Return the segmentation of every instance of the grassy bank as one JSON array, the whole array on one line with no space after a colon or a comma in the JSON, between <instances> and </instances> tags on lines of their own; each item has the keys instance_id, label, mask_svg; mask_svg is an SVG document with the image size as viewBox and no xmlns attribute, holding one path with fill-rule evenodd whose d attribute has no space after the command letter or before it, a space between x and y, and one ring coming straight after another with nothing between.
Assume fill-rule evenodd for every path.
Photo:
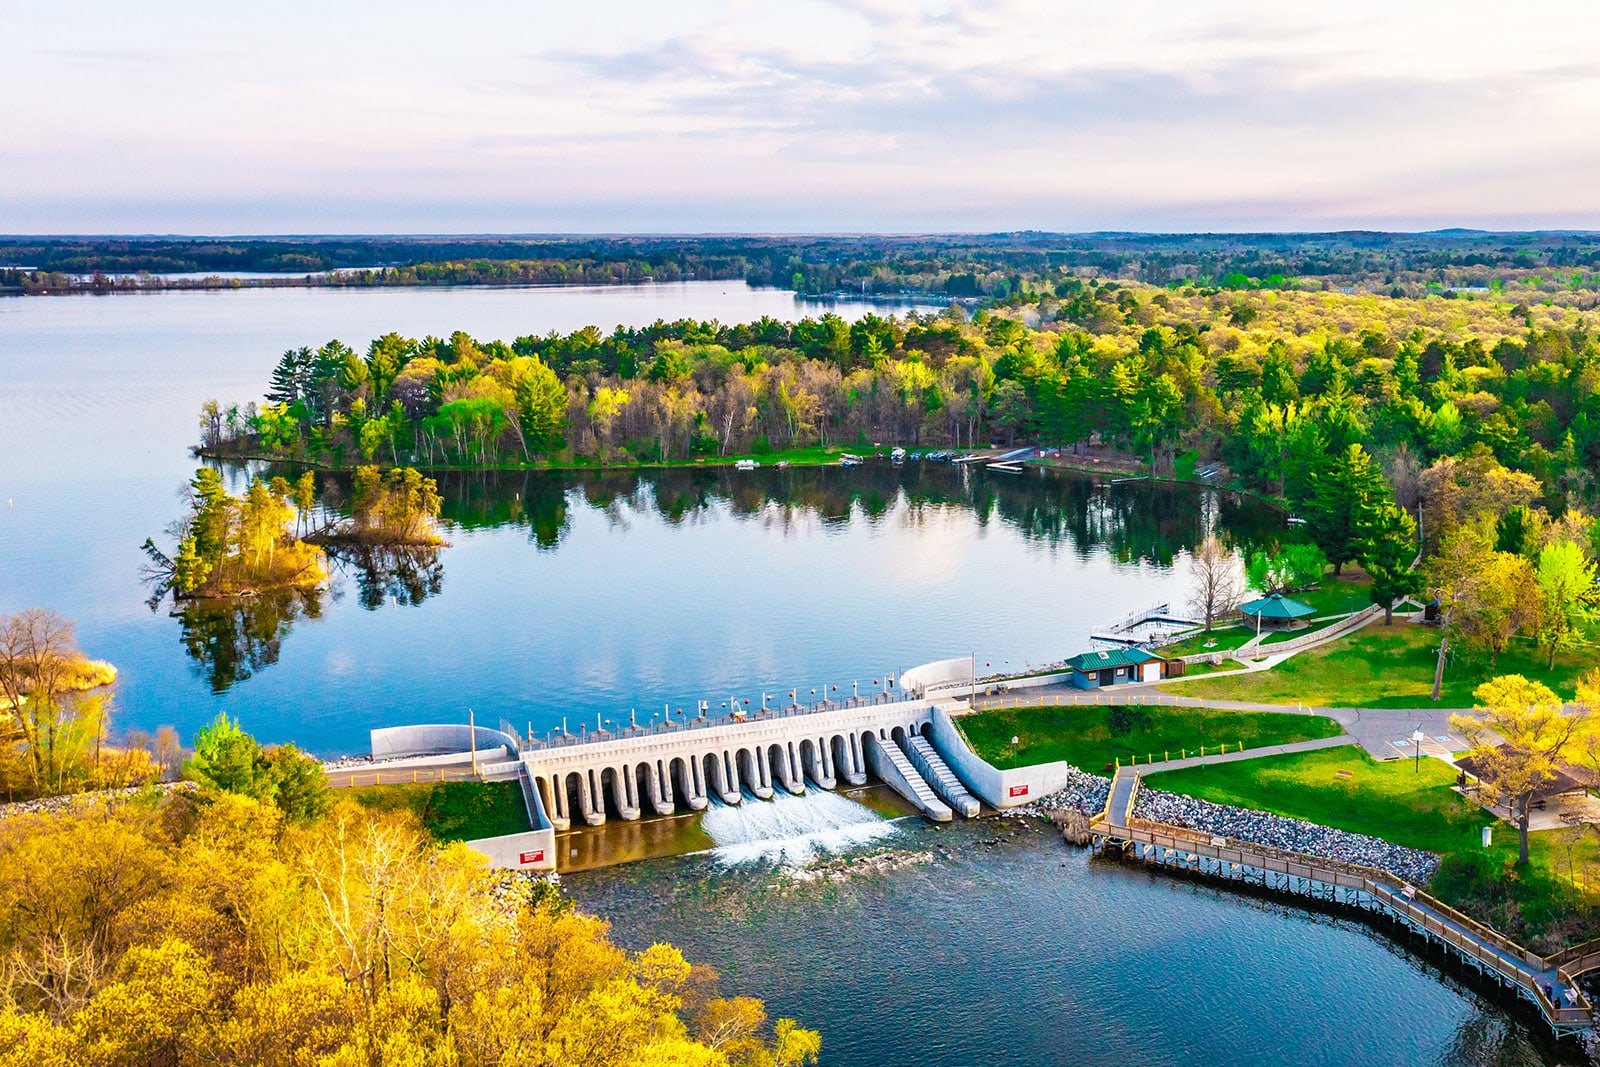
<instances>
[{"instance_id":1,"label":"grassy bank","mask_svg":"<svg viewBox=\"0 0 1600 1067\"><path fill-rule=\"evenodd\" d=\"M1433 707L1431 697L1440 633L1436 629L1398 621L1388 628L1379 620L1354 634L1291 657L1269 671L1211 679L1165 683L1159 688L1176 694L1211 699L1333 707ZM1491 666L1487 658L1458 656L1446 669L1439 707L1462 708L1474 706L1473 689L1491 677L1504 674L1520 674L1543 682L1570 700L1579 677L1593 666L1593 659L1577 655L1559 657L1554 671L1546 671L1544 657L1528 643L1518 643Z\"/></svg>"},{"instance_id":2,"label":"grassy bank","mask_svg":"<svg viewBox=\"0 0 1600 1067\"><path fill-rule=\"evenodd\" d=\"M426 463L422 457L409 462L428 471L530 470L535 471L586 471L644 469L731 467L743 459L755 460L765 468L784 461L795 467L832 465L838 463L841 456L853 449L860 455L870 456L881 450L886 454L891 446L876 449L864 446L813 446L804 448L667 460L635 459L602 463L597 460L575 458L569 461L539 460L524 463L468 464ZM292 464L317 470L348 471L369 462L358 456L347 462L334 462L327 456L316 459L263 452L195 448L195 455L236 463L246 461ZM380 455L375 461L385 467L389 466Z\"/></svg>"},{"instance_id":3,"label":"grassy bank","mask_svg":"<svg viewBox=\"0 0 1600 1067\"><path fill-rule=\"evenodd\" d=\"M1354 613L1364 609L1370 605L1371 579L1358 567L1348 564L1344 573L1336 578L1330 572L1325 576L1317 589L1287 594L1290 598L1301 602L1313 608L1315 613L1311 618Z\"/></svg>"},{"instance_id":4,"label":"grassy bank","mask_svg":"<svg viewBox=\"0 0 1600 1067\"><path fill-rule=\"evenodd\" d=\"M1210 709L1088 706L1003 709L980 712L956 720L976 753L1001 769L1061 760L1096 773L1113 761L1146 763L1150 758L1161 759L1169 752L1175 759L1185 750L1194 755L1203 747L1214 752L1221 746L1251 748L1290 743L1340 735L1342 728L1329 718L1267 712L1239 712ZM1113 715L1128 716L1114 726ZM1017 746L1010 745L1012 736L1020 738Z\"/></svg>"},{"instance_id":5,"label":"grassy bank","mask_svg":"<svg viewBox=\"0 0 1600 1067\"><path fill-rule=\"evenodd\" d=\"M1242 626L1216 627L1208 632L1202 632L1173 643L1162 646L1156 650L1160 655L1170 658L1204 654L1225 654L1240 647L1255 636L1255 628Z\"/></svg>"},{"instance_id":6,"label":"grassy bank","mask_svg":"<svg viewBox=\"0 0 1600 1067\"><path fill-rule=\"evenodd\" d=\"M531 828L520 786L515 782L477 782L454 781L434 784L370 786L342 791L343 795L373 810L412 810L429 834L441 842L475 839L524 832Z\"/></svg>"},{"instance_id":7,"label":"grassy bank","mask_svg":"<svg viewBox=\"0 0 1600 1067\"><path fill-rule=\"evenodd\" d=\"M1153 774L1146 781L1150 788L1193 796L1218 803L1271 812L1438 853L1445 859L1430 889L1444 901L1542 950L1600 935L1600 925L1590 910L1599 902L1600 864L1592 839L1584 841L1574 831L1552 830L1532 835L1530 868L1516 870L1517 832L1451 790L1457 772L1437 759L1377 761L1358 748L1345 747ZM1481 847L1480 828L1493 824L1495 843L1487 850Z\"/></svg>"}]
</instances>

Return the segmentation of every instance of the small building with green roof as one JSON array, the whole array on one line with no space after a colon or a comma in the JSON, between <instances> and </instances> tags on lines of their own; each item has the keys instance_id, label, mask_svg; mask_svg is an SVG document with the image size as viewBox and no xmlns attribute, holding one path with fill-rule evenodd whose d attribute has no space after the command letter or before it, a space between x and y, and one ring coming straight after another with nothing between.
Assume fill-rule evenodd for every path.
<instances>
[{"instance_id":1,"label":"small building with green roof","mask_svg":"<svg viewBox=\"0 0 1600 1067\"><path fill-rule=\"evenodd\" d=\"M1276 627L1286 627L1298 620L1315 614L1315 609L1310 606L1279 594L1272 595L1248 602L1240 606L1239 610L1243 615L1256 621L1258 632L1264 624Z\"/></svg>"},{"instance_id":2,"label":"small building with green roof","mask_svg":"<svg viewBox=\"0 0 1600 1067\"><path fill-rule=\"evenodd\" d=\"M1163 676L1164 659L1155 653L1137 648L1121 648L1112 650L1084 652L1070 658L1064 662L1072 671L1071 683L1079 689L1092 689L1143 681L1159 681Z\"/></svg>"}]
</instances>

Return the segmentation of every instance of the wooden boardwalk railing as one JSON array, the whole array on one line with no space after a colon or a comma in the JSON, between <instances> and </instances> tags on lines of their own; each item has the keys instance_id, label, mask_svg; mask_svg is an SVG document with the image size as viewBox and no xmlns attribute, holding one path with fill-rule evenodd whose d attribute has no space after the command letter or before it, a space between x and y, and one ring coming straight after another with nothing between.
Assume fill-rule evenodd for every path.
<instances>
[{"instance_id":1,"label":"wooden boardwalk railing","mask_svg":"<svg viewBox=\"0 0 1600 1067\"><path fill-rule=\"evenodd\" d=\"M1290 878L1345 890L1364 895L1377 909L1385 911L1509 983L1530 999L1557 1033L1570 1033L1594 1026L1594 1010L1573 977L1600 965L1600 940L1566 949L1544 958L1452 907L1378 869L1277 850L1131 817L1131 802L1125 825L1117 825L1111 818L1109 797L1106 811L1093 820L1089 832L1101 842L1117 842L1133 848L1138 859L1167 863L1172 856L1210 859L1218 865L1216 873L1227 875L1224 864L1284 876L1284 890L1294 892ZM1563 1004L1560 990L1570 990L1576 1003ZM1559 987L1553 998L1545 988Z\"/></svg>"}]
</instances>

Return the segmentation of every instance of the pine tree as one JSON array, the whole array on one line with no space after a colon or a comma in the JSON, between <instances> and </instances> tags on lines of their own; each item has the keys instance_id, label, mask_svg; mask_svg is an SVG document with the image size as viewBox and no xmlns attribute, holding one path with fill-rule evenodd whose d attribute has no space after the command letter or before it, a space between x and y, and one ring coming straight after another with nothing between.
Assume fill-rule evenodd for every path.
<instances>
[{"instance_id":1,"label":"pine tree","mask_svg":"<svg viewBox=\"0 0 1600 1067\"><path fill-rule=\"evenodd\" d=\"M1373 511L1362 525L1358 559L1374 580L1369 593L1372 602L1385 608L1385 626L1392 624L1393 605L1400 598L1417 595L1423 588L1424 580L1422 573L1411 568L1417 557L1416 525L1407 512L1393 502L1384 502Z\"/></svg>"},{"instance_id":2,"label":"pine tree","mask_svg":"<svg viewBox=\"0 0 1600 1067\"><path fill-rule=\"evenodd\" d=\"M1389 488L1382 474L1373 465L1370 457L1360 445L1351 445L1324 468L1313 472L1305 516L1310 536L1322 549L1338 576L1343 564L1360 558L1363 529L1374 520L1377 510L1392 499Z\"/></svg>"},{"instance_id":3,"label":"pine tree","mask_svg":"<svg viewBox=\"0 0 1600 1067\"><path fill-rule=\"evenodd\" d=\"M266 395L269 402L291 406L302 400L307 373L312 356L311 350L305 346L298 349L286 350L272 372L271 385Z\"/></svg>"}]
</instances>

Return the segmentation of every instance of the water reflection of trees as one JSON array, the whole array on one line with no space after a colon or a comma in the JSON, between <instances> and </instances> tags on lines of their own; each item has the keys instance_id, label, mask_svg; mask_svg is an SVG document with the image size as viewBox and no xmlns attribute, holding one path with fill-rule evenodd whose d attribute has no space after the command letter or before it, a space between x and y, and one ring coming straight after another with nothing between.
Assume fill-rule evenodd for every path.
<instances>
[{"instance_id":1,"label":"water reflection of trees","mask_svg":"<svg viewBox=\"0 0 1600 1067\"><path fill-rule=\"evenodd\" d=\"M328 547L327 553L338 574L350 577L356 586L359 605L368 610L374 610L385 605L416 606L442 591L444 574L438 547L351 544Z\"/></svg>"},{"instance_id":2,"label":"water reflection of trees","mask_svg":"<svg viewBox=\"0 0 1600 1067\"><path fill-rule=\"evenodd\" d=\"M324 601L324 590L282 590L229 601L207 600L186 600L175 603L170 614L180 625L180 639L197 675L206 681L213 693L221 694L234 684L278 661L282 642L298 619L320 617Z\"/></svg>"},{"instance_id":3,"label":"water reflection of trees","mask_svg":"<svg viewBox=\"0 0 1600 1067\"><path fill-rule=\"evenodd\" d=\"M693 524L725 509L736 516L755 518L782 529L801 530L816 525L843 525L857 518L872 522L891 518L920 525L934 510L955 507L970 511L981 526L995 521L1045 544L1088 556L1103 550L1120 560L1165 564L1216 528L1245 550L1283 536L1283 517L1277 509L1248 497L1198 487L1141 481L1114 484L1061 472L1006 474L935 464L872 464L855 470L828 468L763 469L749 472L721 468L560 472L445 472L438 475L446 520L464 528L519 527L541 548L556 548L571 530L573 507L591 507L623 526L633 514L650 514L673 526Z\"/></svg>"},{"instance_id":4,"label":"water reflection of trees","mask_svg":"<svg viewBox=\"0 0 1600 1067\"><path fill-rule=\"evenodd\" d=\"M327 550L336 577L332 589L280 590L228 600L206 599L176 601L169 613L180 625L180 640L198 675L218 694L278 661L282 644L297 622L320 617L328 600L343 598L342 581L348 579L356 589L358 604L370 611L386 605L416 606L442 591L444 572L438 548L409 546L341 546Z\"/></svg>"},{"instance_id":5,"label":"water reflection of trees","mask_svg":"<svg viewBox=\"0 0 1600 1067\"><path fill-rule=\"evenodd\" d=\"M1246 551L1284 535L1282 512L1250 498L1197 487L1139 481L1114 484L1061 472L1006 474L935 464L871 464L862 468L764 468L750 473L724 468L558 472L440 472L435 475L444 501L442 519L462 529L520 528L540 550L556 549L573 529L573 511L591 507L624 526L636 515L649 515L673 526L693 525L726 513L792 532L862 521L923 525L952 507L970 513L979 525L1001 524L1051 548L1087 557L1104 550L1120 561L1164 564L1217 529ZM277 592L233 602L184 601L171 608L196 671L218 693L277 661L283 640L299 620L319 617L328 598L339 599L344 581L353 584L361 607L418 606L443 590L444 565L439 548L349 545L328 550L337 582L331 590ZM349 494L340 477L325 477L323 505L335 511Z\"/></svg>"}]
</instances>

